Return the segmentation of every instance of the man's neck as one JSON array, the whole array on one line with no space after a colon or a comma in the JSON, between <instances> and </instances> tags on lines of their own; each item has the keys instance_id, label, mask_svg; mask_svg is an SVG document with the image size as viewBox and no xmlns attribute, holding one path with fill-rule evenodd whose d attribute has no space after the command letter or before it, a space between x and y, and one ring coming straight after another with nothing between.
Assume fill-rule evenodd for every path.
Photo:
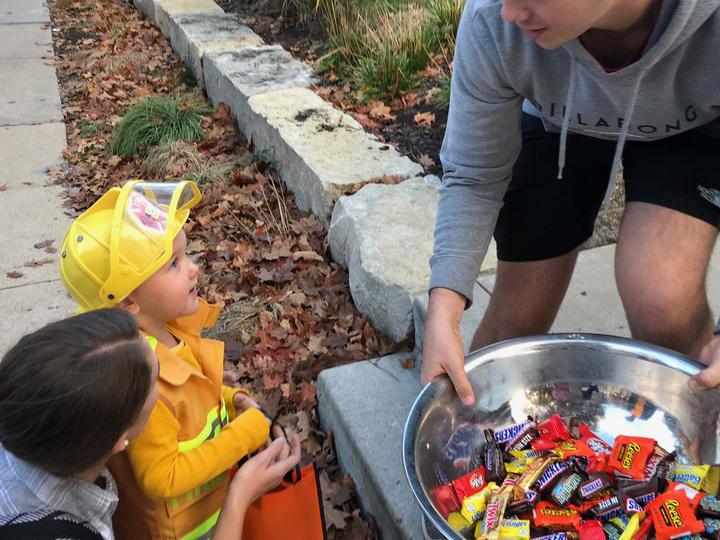
<instances>
[{"instance_id":1,"label":"man's neck","mask_svg":"<svg viewBox=\"0 0 720 540\"><path fill-rule=\"evenodd\" d=\"M661 0L638 0L638 1L623 3L622 9L613 11L600 22L598 26L590 29L580 36L583 46L599 61L608 68L618 68L630 60L643 47L657 22L662 4Z\"/></svg>"}]
</instances>

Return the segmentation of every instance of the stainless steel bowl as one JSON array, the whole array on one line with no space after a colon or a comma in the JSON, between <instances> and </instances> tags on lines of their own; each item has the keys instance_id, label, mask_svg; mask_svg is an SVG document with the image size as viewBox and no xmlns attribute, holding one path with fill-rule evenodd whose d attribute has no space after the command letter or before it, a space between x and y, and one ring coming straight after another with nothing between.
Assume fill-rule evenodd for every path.
<instances>
[{"instance_id":1,"label":"stainless steel bowl","mask_svg":"<svg viewBox=\"0 0 720 540\"><path fill-rule=\"evenodd\" d=\"M476 396L474 407L465 407L457 397L448 378L444 377L426 386L416 400L409 413L403 436L403 459L405 472L414 496L425 514L448 539L462 540L449 526L436 509L429 493L446 478L453 479L460 476L446 450L451 438L462 424L464 437L474 446L484 444L482 429L500 427L523 420L529 415L544 419L555 413L577 417L609 444L620 434L652 437L665 449L678 451L679 461L691 463L720 464L720 393L716 390L694 393L687 388L688 378L701 370L703 364L669 350L623 338L588 334L559 334L510 340L484 348L469 355L466 360L466 370Z\"/></svg>"}]
</instances>

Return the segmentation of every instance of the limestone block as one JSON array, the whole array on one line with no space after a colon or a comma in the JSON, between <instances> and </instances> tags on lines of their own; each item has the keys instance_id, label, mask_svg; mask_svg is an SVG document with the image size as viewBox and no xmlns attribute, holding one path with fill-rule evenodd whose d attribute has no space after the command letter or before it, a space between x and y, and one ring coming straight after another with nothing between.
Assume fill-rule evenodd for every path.
<instances>
[{"instance_id":1,"label":"limestone block","mask_svg":"<svg viewBox=\"0 0 720 540\"><path fill-rule=\"evenodd\" d=\"M155 19L155 0L133 0L133 3L136 8L148 18L154 21Z\"/></svg>"},{"instance_id":2,"label":"limestone block","mask_svg":"<svg viewBox=\"0 0 720 540\"><path fill-rule=\"evenodd\" d=\"M184 62L191 67L200 85L204 86L203 63L203 56L210 51L238 49L248 46L263 45L263 39L239 21L234 14L215 13L201 14L173 14L169 16L170 39L173 49Z\"/></svg>"},{"instance_id":3,"label":"limestone block","mask_svg":"<svg viewBox=\"0 0 720 540\"><path fill-rule=\"evenodd\" d=\"M319 374L317 396L321 425L326 431L331 429L341 471L352 476L362 509L376 520L382 539L391 540L416 540L424 538L421 528L422 513L406 483L402 462L402 432L410 409L420 390L419 378L415 370L402 368L400 364L411 353L400 353L394 355L324 370Z\"/></svg>"},{"instance_id":4,"label":"limestone block","mask_svg":"<svg viewBox=\"0 0 720 540\"><path fill-rule=\"evenodd\" d=\"M169 37L171 28L170 17L179 14L221 14L225 12L212 0L153 0L155 5L154 8L154 20L164 35Z\"/></svg>"},{"instance_id":5,"label":"limestone block","mask_svg":"<svg viewBox=\"0 0 720 540\"><path fill-rule=\"evenodd\" d=\"M325 223L329 223L333 208L338 198L357 188L355 184L375 181L385 176L396 176L402 179L421 174L422 167L364 131L361 125L351 117L338 110L308 89L291 88L254 96L248 102L251 113L246 134L257 148L271 148L274 152L273 160L281 165L280 175L295 195L298 206L302 209L309 209Z\"/></svg>"},{"instance_id":6,"label":"limestone block","mask_svg":"<svg viewBox=\"0 0 720 540\"><path fill-rule=\"evenodd\" d=\"M256 122L247 101L255 95L293 87L308 88L313 81L311 68L295 59L279 45L270 46L262 45L231 51L208 51L203 57L203 69L206 92L213 104L224 103L230 106L241 130L249 141L252 130L252 125Z\"/></svg>"},{"instance_id":7,"label":"limestone block","mask_svg":"<svg viewBox=\"0 0 720 540\"><path fill-rule=\"evenodd\" d=\"M436 177L412 178L398 185L367 185L354 195L340 198L335 208L328 234L332 258L348 269L351 293L358 310L369 318L375 327L396 341L401 341L413 331L413 302L418 295L427 291L430 274L429 259L432 253L433 237L439 183Z\"/></svg>"}]
</instances>

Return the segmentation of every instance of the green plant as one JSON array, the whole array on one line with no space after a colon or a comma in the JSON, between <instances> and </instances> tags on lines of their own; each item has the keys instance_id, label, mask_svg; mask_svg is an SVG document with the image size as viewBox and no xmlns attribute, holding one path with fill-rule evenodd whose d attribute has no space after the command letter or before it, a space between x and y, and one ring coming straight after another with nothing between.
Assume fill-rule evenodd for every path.
<instances>
[{"instance_id":1,"label":"green plant","mask_svg":"<svg viewBox=\"0 0 720 540\"><path fill-rule=\"evenodd\" d=\"M193 67L186 63L185 63L180 70L177 77L177 85L184 85L188 88L195 88L198 83L196 75L194 71Z\"/></svg>"},{"instance_id":2,"label":"green plant","mask_svg":"<svg viewBox=\"0 0 720 540\"><path fill-rule=\"evenodd\" d=\"M451 76L446 74L439 79L439 91L433 100L443 109L449 109L451 86Z\"/></svg>"},{"instance_id":3,"label":"green plant","mask_svg":"<svg viewBox=\"0 0 720 540\"><path fill-rule=\"evenodd\" d=\"M187 100L181 101L179 97L167 96L154 96L146 99L131 107L116 127L112 140L108 149L109 154L124 157L136 154L146 156L151 147L175 140L200 140L204 138L204 134L201 122L202 117L211 113L211 109L206 104Z\"/></svg>"},{"instance_id":4,"label":"green plant","mask_svg":"<svg viewBox=\"0 0 720 540\"><path fill-rule=\"evenodd\" d=\"M437 44L441 50L453 49L458 28L463 9L465 4L465 0L430 0L427 4L426 8L430 19L430 26L434 32L437 40Z\"/></svg>"},{"instance_id":5,"label":"green plant","mask_svg":"<svg viewBox=\"0 0 720 540\"><path fill-rule=\"evenodd\" d=\"M357 74L363 94L370 98L383 98L396 96L415 87L418 81L414 73L410 68L411 62L406 51L396 51L388 47L384 47L371 57L361 59L357 69Z\"/></svg>"},{"instance_id":6,"label":"green plant","mask_svg":"<svg viewBox=\"0 0 720 540\"><path fill-rule=\"evenodd\" d=\"M82 120L78 122L76 126L81 137L86 137L97 133L105 126L104 122L99 123L94 120Z\"/></svg>"}]
</instances>

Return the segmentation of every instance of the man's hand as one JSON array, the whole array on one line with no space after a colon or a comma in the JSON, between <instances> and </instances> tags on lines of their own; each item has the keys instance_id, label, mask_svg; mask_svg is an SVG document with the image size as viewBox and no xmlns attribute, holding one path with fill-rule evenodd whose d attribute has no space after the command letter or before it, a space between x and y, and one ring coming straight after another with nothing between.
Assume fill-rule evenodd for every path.
<instances>
[{"instance_id":1,"label":"man's hand","mask_svg":"<svg viewBox=\"0 0 720 540\"><path fill-rule=\"evenodd\" d=\"M468 406L474 404L474 393L464 370L464 357L462 339L460 333L459 326L466 303L466 299L460 294L449 289L434 288L430 294L423 349L421 380L423 386L436 377L444 373L448 374L462 402Z\"/></svg>"},{"instance_id":2,"label":"man's hand","mask_svg":"<svg viewBox=\"0 0 720 540\"><path fill-rule=\"evenodd\" d=\"M688 383L689 387L693 390L704 390L713 388L720 383L720 336L714 336L704 347L701 353L700 361L709 367L690 379Z\"/></svg>"}]
</instances>

